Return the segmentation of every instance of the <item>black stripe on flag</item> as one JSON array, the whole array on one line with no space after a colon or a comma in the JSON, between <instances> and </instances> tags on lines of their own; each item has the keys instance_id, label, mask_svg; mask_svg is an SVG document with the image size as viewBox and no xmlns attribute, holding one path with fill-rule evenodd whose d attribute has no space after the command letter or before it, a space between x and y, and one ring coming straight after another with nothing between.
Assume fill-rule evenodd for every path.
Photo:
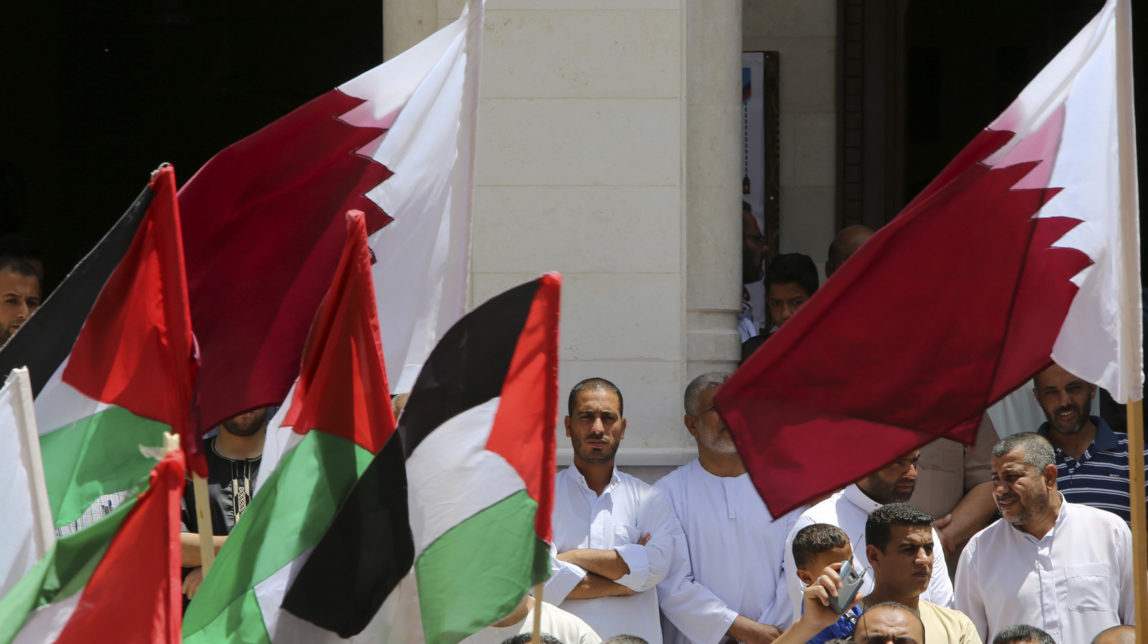
<instances>
[{"instance_id":1,"label":"black stripe on flag","mask_svg":"<svg viewBox=\"0 0 1148 644\"><path fill-rule=\"evenodd\" d=\"M50 296L19 330L0 350L0 377L5 377L13 368L28 366L34 395L38 395L48 380L70 353L77 337L102 288L128 249L142 220L153 200L155 194L147 186L106 235L72 270Z\"/></svg>"},{"instance_id":2,"label":"black stripe on flag","mask_svg":"<svg viewBox=\"0 0 1148 644\"><path fill-rule=\"evenodd\" d=\"M499 396L518 342L540 284L535 280L511 289L487 301L453 325L434 348L416 379L402 414L397 431L401 434L407 457L411 455L425 437L450 418Z\"/></svg>"},{"instance_id":3,"label":"black stripe on flag","mask_svg":"<svg viewBox=\"0 0 1148 644\"><path fill-rule=\"evenodd\" d=\"M395 433L371 462L341 506L324 536L313 550L284 597L282 609L346 638L360 633L376 614L386 598L410 570L414 560L414 546L408 516L405 458L399 435Z\"/></svg>"},{"instance_id":4,"label":"black stripe on flag","mask_svg":"<svg viewBox=\"0 0 1148 644\"><path fill-rule=\"evenodd\" d=\"M358 634L369 624L387 597L412 568L415 553L408 515L405 461L423 439L448 419L501 395L501 390L540 284L536 279L496 296L462 318L439 341L420 372L401 415L396 432L364 472L288 590L282 605L286 611L346 638Z\"/></svg>"}]
</instances>

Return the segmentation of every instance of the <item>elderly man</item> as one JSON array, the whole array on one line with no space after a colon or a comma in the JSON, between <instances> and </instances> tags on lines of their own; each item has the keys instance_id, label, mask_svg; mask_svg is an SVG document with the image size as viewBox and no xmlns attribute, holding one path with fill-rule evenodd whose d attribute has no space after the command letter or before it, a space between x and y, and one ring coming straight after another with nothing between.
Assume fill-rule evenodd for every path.
<instances>
[{"instance_id":1,"label":"elderly man","mask_svg":"<svg viewBox=\"0 0 1148 644\"><path fill-rule=\"evenodd\" d=\"M1054 363L1034 377L1034 395L1047 420L1037 431L1053 445L1057 470L1057 487L1066 500L1114 512L1130 524L1129 456L1127 434L1118 437L1102 418L1088 415L1097 387L1075 376Z\"/></svg>"},{"instance_id":2,"label":"elderly man","mask_svg":"<svg viewBox=\"0 0 1148 644\"><path fill-rule=\"evenodd\" d=\"M874 589L864 600L866 606L889 602L899 603L915 610L924 624L926 637L929 641L956 644L981 644L981 640L972 622L963 613L920 599L920 594L926 590L932 576L934 553L938 549L933 537L934 519L921 509L906 503L895 503L883 506L869 515L866 525L866 555L874 575Z\"/></svg>"},{"instance_id":3,"label":"elderly man","mask_svg":"<svg viewBox=\"0 0 1148 644\"><path fill-rule=\"evenodd\" d=\"M651 486L614 468L615 455L626 430L621 392L613 383L601 378L591 378L578 383L570 392L565 428L574 450L573 465L556 475L553 520L552 568L555 572L544 588L544 598L586 621L603 638L624 634L640 636L652 644L662 643L656 586L665 577L673 554L674 533L680 530L664 496Z\"/></svg>"},{"instance_id":4,"label":"elderly man","mask_svg":"<svg viewBox=\"0 0 1148 644\"><path fill-rule=\"evenodd\" d=\"M668 474L654 485L668 500L683 530L676 535L670 572L657 588L663 616L663 636L666 643L718 644L727 636L746 643L771 642L790 621L791 610L782 575L782 552L790 523L796 516L774 520L755 489L726 426L713 404L714 395L729 373L705 373L692 380L684 393L684 424L697 443L698 458Z\"/></svg>"},{"instance_id":5,"label":"elderly man","mask_svg":"<svg viewBox=\"0 0 1148 644\"><path fill-rule=\"evenodd\" d=\"M840 527L849 537L854 553L853 564L856 569L863 571L866 554L865 524L870 514L881 506L890 503L908 501L916 487L918 450L909 453L806 510L797 520L790 530L785 547L785 568L790 597L795 613L800 612L802 587L795 573L796 569L792 553L792 543L797 532L808 525L826 523ZM929 587L920 597L938 605L948 607L952 604L953 586L948 574L943 552L936 549ZM866 575L862 588L864 594L873 590L872 575ZM935 543L941 539L933 530Z\"/></svg>"},{"instance_id":6,"label":"elderly man","mask_svg":"<svg viewBox=\"0 0 1148 644\"><path fill-rule=\"evenodd\" d=\"M1021 624L1009 626L1000 631L992 641L992 644L1057 644L1047 633L1033 626Z\"/></svg>"},{"instance_id":7,"label":"elderly man","mask_svg":"<svg viewBox=\"0 0 1148 644\"><path fill-rule=\"evenodd\" d=\"M1058 642L1087 642L1105 628L1134 620L1131 530L1116 514L1066 501L1057 490L1057 472L1052 445L1038 433L1021 433L1004 438L992 449L993 498L1003 518L973 537L962 554L957 572L956 607L967 614L987 641L1011 623L1038 626Z\"/></svg>"},{"instance_id":8,"label":"elderly man","mask_svg":"<svg viewBox=\"0 0 1148 644\"><path fill-rule=\"evenodd\" d=\"M925 626L919 614L909 607L895 602L884 602L872 606L865 611L859 619L853 634L853 642L860 644L924 644L928 641Z\"/></svg>"}]
</instances>

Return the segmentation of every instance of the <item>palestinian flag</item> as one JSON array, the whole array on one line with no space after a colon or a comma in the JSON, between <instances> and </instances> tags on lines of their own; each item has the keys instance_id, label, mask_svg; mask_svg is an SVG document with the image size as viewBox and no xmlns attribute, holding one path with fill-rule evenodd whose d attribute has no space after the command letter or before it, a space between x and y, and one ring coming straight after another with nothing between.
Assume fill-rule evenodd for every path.
<instances>
[{"instance_id":1,"label":"palestinian flag","mask_svg":"<svg viewBox=\"0 0 1148 644\"><path fill-rule=\"evenodd\" d=\"M364 215L357 211L347 216L347 240L331 286L316 316L303 355L299 376L282 427L269 427L268 432L293 432L294 441L253 499L226 542L186 612L183 631L185 642L241 642L245 644L274 641L278 625L278 603L266 599L281 594L287 578L320 539L358 478L395 430L378 328ZM295 641L307 641L294 632Z\"/></svg>"},{"instance_id":2,"label":"palestinian flag","mask_svg":"<svg viewBox=\"0 0 1148 644\"><path fill-rule=\"evenodd\" d=\"M364 641L414 641L411 631L396 627L394 619L405 617L402 607L410 602L409 583L395 590L410 572L399 564L414 554L413 570L424 641L435 644L456 642L510 613L532 585L548 579L557 409L557 361L560 275L549 274L490 299L452 327L434 349L414 384L394 438L367 469L287 591L281 607L316 626L345 638L364 632ZM394 524L403 505L409 512L409 533ZM406 487L399 488L404 455Z\"/></svg>"},{"instance_id":3,"label":"palestinian flag","mask_svg":"<svg viewBox=\"0 0 1148 644\"><path fill-rule=\"evenodd\" d=\"M0 602L0 643L41 644L48 642L63 644L94 642L178 642L181 616L179 525L180 501L185 480L184 455L177 448L166 455L151 472L142 494L132 494L110 515L81 532L60 539Z\"/></svg>"},{"instance_id":4,"label":"palestinian flag","mask_svg":"<svg viewBox=\"0 0 1148 644\"><path fill-rule=\"evenodd\" d=\"M110 231L0 351L0 374L27 365L31 376L48 493L55 524L62 527L78 517L100 495L130 489L155 463L141 453L140 446L161 447L165 430L180 434L186 454L199 456L198 441L187 428L196 372L195 349L188 309L174 171L166 164L155 173L147 187ZM198 459L188 461L198 470Z\"/></svg>"}]
</instances>

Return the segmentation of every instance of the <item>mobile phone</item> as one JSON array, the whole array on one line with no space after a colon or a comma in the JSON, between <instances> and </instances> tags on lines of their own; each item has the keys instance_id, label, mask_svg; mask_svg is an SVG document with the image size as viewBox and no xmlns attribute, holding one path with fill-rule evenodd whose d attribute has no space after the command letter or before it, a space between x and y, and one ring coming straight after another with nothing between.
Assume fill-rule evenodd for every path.
<instances>
[{"instance_id":1,"label":"mobile phone","mask_svg":"<svg viewBox=\"0 0 1148 644\"><path fill-rule=\"evenodd\" d=\"M847 610L860 588L863 580L863 571L859 573L853 568L851 558L843 562L839 573L843 584L836 597L829 597L829 606L836 614L842 614Z\"/></svg>"}]
</instances>

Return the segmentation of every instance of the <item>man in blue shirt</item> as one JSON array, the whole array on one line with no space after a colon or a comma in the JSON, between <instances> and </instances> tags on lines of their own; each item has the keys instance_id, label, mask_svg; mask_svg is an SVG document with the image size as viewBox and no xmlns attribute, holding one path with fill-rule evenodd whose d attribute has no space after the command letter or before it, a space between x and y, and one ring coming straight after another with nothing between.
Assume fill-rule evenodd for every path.
<instances>
[{"instance_id":1,"label":"man in blue shirt","mask_svg":"<svg viewBox=\"0 0 1148 644\"><path fill-rule=\"evenodd\" d=\"M1034 377L1034 396L1048 419L1037 431L1053 444L1058 472L1057 487L1068 501L1114 512L1130 523L1129 459L1127 435L1115 433L1102 418L1088 415L1097 388L1054 363Z\"/></svg>"}]
</instances>

